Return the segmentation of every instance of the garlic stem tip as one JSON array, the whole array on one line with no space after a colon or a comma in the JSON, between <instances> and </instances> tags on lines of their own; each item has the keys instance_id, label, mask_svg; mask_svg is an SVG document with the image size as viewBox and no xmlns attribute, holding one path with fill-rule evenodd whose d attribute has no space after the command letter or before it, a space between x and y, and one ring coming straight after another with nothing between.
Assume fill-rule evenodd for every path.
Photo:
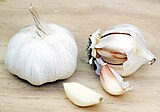
<instances>
[{"instance_id":1,"label":"garlic stem tip","mask_svg":"<svg viewBox=\"0 0 160 112\"><path fill-rule=\"evenodd\" d=\"M33 7L32 3L30 3L29 7L28 5L28 9L30 12Z\"/></svg>"},{"instance_id":2,"label":"garlic stem tip","mask_svg":"<svg viewBox=\"0 0 160 112\"><path fill-rule=\"evenodd\" d=\"M156 58L153 58L150 62L150 64L151 66L154 62L155 64Z\"/></svg>"}]
</instances>

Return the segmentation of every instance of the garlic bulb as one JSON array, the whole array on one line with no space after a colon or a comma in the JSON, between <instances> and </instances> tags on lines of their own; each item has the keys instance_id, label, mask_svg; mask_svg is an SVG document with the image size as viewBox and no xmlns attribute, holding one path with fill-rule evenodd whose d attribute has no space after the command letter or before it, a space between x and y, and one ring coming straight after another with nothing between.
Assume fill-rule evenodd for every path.
<instances>
[{"instance_id":1,"label":"garlic bulb","mask_svg":"<svg viewBox=\"0 0 160 112\"><path fill-rule=\"evenodd\" d=\"M89 106L94 105L100 103L104 101L104 97L101 94L97 93L94 91L85 86L75 82L71 82L69 83L63 83L64 89L66 93L66 94L68 97L75 105L85 107L85 106Z\"/></svg>"},{"instance_id":2,"label":"garlic bulb","mask_svg":"<svg viewBox=\"0 0 160 112\"><path fill-rule=\"evenodd\" d=\"M142 65L146 63L150 64L154 63L156 59L154 55L146 48L146 45L142 34L138 28L133 25L129 24L119 24L121 25L113 26L114 27L107 29L101 36L100 29L99 29L94 33L90 36L89 40L88 51L89 60L89 64L94 65L97 74L110 74L117 79L115 75L119 73L121 76L119 76L118 76L120 80L116 81L123 81L123 80L122 76L126 76L130 75L134 72ZM129 90L129 85L125 83L125 90ZM112 94L121 94L119 93L114 93L113 91L109 93ZM106 64L103 64L103 65L107 67L102 67L102 62ZM107 70L109 72L104 72L103 70ZM122 85L124 85L123 83L120 88L123 88ZM106 84L109 86L111 85ZM104 68L108 67L107 68L107 69ZM115 71L112 70L114 69Z\"/></svg>"},{"instance_id":3,"label":"garlic bulb","mask_svg":"<svg viewBox=\"0 0 160 112\"><path fill-rule=\"evenodd\" d=\"M40 85L47 82L52 82L61 79L65 79L71 76L75 70L76 69L77 59L77 45L73 36L70 31L69 31L63 27L50 23L46 23L42 21L40 21L38 16L33 7L34 6L30 6L29 9L30 13L31 13L36 24L27 26L22 29L11 38L8 45L5 63L7 68L12 74L17 75L17 76L30 82L31 84L36 85Z\"/></svg>"}]
</instances>

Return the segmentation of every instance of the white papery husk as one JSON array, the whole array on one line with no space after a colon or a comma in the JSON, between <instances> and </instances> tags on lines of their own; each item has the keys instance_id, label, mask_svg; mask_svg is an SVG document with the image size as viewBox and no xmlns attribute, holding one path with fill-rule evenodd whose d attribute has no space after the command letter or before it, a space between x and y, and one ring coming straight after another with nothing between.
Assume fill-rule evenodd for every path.
<instances>
[{"instance_id":1,"label":"white papery husk","mask_svg":"<svg viewBox=\"0 0 160 112\"><path fill-rule=\"evenodd\" d=\"M50 23L46 23L42 21L39 20L38 16L31 5L31 7L29 7L30 12L33 13L33 17L36 23L35 25L30 25L23 28L19 31L12 37L11 38L8 44L7 52L5 62L7 69L13 74L18 76L19 77L28 81L32 84L35 85L39 85L43 84L47 82L52 82L61 79L65 79L71 76L75 70L76 69L77 59L77 45L73 36L70 31L63 27L55 24Z\"/></svg>"}]
</instances>

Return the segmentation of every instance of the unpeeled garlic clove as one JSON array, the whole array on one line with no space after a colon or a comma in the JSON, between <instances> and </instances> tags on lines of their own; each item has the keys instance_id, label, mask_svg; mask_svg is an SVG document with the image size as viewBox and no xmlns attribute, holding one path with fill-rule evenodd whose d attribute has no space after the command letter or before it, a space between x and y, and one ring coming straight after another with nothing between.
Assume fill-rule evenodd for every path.
<instances>
[{"instance_id":1,"label":"unpeeled garlic clove","mask_svg":"<svg viewBox=\"0 0 160 112\"><path fill-rule=\"evenodd\" d=\"M100 70L100 80L102 85L106 92L107 91L109 94L114 95L120 95L132 89L129 87L129 82L124 82L122 77L118 74L111 68L107 65L103 66L102 66Z\"/></svg>"},{"instance_id":2,"label":"unpeeled garlic clove","mask_svg":"<svg viewBox=\"0 0 160 112\"><path fill-rule=\"evenodd\" d=\"M106 92L107 92L112 95L120 95L132 89L131 88L129 85L129 82L124 82L122 77L113 69L110 67L109 66L106 62L105 64L104 61L100 58L99 58L95 60L97 62L95 62L97 66L97 68L96 73L100 75L100 79L102 86Z\"/></svg>"},{"instance_id":3,"label":"unpeeled garlic clove","mask_svg":"<svg viewBox=\"0 0 160 112\"><path fill-rule=\"evenodd\" d=\"M72 82L68 83L63 83L64 89L66 93L66 94L70 100L71 101L76 105L78 106L82 106L82 107L94 105L100 103L104 101L104 97L101 94L97 93L94 91L85 86L75 82Z\"/></svg>"}]
</instances>

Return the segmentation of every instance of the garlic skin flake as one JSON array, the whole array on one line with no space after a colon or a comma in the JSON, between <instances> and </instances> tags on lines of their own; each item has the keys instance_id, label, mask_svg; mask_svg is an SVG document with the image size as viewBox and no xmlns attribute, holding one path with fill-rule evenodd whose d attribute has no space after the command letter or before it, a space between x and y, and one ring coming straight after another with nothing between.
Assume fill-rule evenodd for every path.
<instances>
[{"instance_id":1,"label":"garlic skin flake","mask_svg":"<svg viewBox=\"0 0 160 112\"><path fill-rule=\"evenodd\" d=\"M23 28L11 38L8 45L6 57L5 62L7 69L13 74L18 76L19 77L28 81L32 84L35 85L39 85L43 84L47 82L52 82L61 79L65 79L71 76L75 70L76 69L77 61L77 56L78 52L77 45L73 36L70 31L58 25L50 23L46 23L42 21L40 21L38 16L33 7L34 6L30 6L29 9L35 21L36 25L30 25Z\"/></svg>"},{"instance_id":2,"label":"garlic skin flake","mask_svg":"<svg viewBox=\"0 0 160 112\"><path fill-rule=\"evenodd\" d=\"M67 83L63 83L64 89L66 93L66 94L70 100L71 101L76 105L79 106L84 107L94 105L100 103L104 101L104 97L100 94L92 90L85 86L75 82L71 82Z\"/></svg>"},{"instance_id":3,"label":"garlic skin flake","mask_svg":"<svg viewBox=\"0 0 160 112\"><path fill-rule=\"evenodd\" d=\"M113 27L106 30L101 37L100 29L95 32L90 38L92 44L90 45L89 49L93 50L92 51L91 54L94 58L97 58L97 54L100 55L103 60L113 68L119 72L121 76L128 76L132 74L134 72L142 65L146 63L150 64L150 65L154 63L156 61L156 57L146 48L146 44L143 36L139 29L133 25L129 24L119 24L121 25L113 26ZM89 63L92 64L92 58L90 58Z\"/></svg>"}]
</instances>

